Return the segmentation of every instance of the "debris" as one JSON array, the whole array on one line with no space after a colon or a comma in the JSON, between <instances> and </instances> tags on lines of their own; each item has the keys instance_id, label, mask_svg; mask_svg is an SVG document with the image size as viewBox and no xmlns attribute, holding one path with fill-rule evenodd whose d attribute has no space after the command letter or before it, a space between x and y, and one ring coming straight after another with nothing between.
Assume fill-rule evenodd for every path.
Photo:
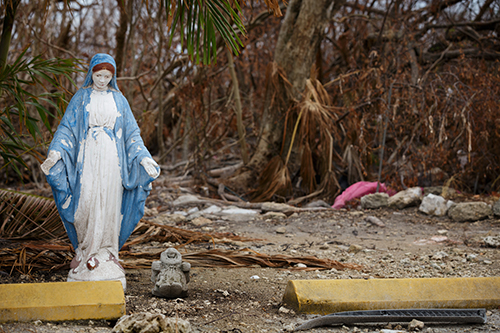
<instances>
[{"instance_id":1,"label":"debris","mask_svg":"<svg viewBox=\"0 0 500 333\"><path fill-rule=\"evenodd\" d=\"M486 246L492 247L495 248L499 248L500 246L500 236L486 236L488 237L484 237L483 240Z\"/></svg>"},{"instance_id":2,"label":"debris","mask_svg":"<svg viewBox=\"0 0 500 333\"><path fill-rule=\"evenodd\" d=\"M299 210L296 207L286 204L270 202L266 202L262 203L261 208L264 211L270 211L286 213L291 213Z\"/></svg>"},{"instance_id":3,"label":"debris","mask_svg":"<svg viewBox=\"0 0 500 333\"><path fill-rule=\"evenodd\" d=\"M351 253L357 253L363 250L363 247L359 245L353 244L352 243L349 247L348 252Z\"/></svg>"},{"instance_id":4,"label":"debris","mask_svg":"<svg viewBox=\"0 0 500 333\"><path fill-rule=\"evenodd\" d=\"M283 306L281 306L278 311L279 313L288 314L293 311Z\"/></svg>"},{"instance_id":5,"label":"debris","mask_svg":"<svg viewBox=\"0 0 500 333\"><path fill-rule=\"evenodd\" d=\"M343 208L348 201L358 198L360 198L368 194L375 193L377 190L377 185L379 188L379 192L387 192L386 186L382 183L378 184L377 182L358 182L351 185L345 190L336 198L332 208L339 209Z\"/></svg>"},{"instance_id":6,"label":"debris","mask_svg":"<svg viewBox=\"0 0 500 333\"><path fill-rule=\"evenodd\" d=\"M493 206L493 213L496 217L500 217L500 199L496 201Z\"/></svg>"},{"instance_id":7,"label":"debris","mask_svg":"<svg viewBox=\"0 0 500 333\"><path fill-rule=\"evenodd\" d=\"M419 207L419 211L420 211L428 215L441 216L446 215L449 206L447 204L448 201L442 197L431 193L424 197Z\"/></svg>"},{"instance_id":8,"label":"debris","mask_svg":"<svg viewBox=\"0 0 500 333\"><path fill-rule=\"evenodd\" d=\"M385 227L385 225L379 218L372 216L368 216L364 218L364 222L365 221L373 225L380 227Z\"/></svg>"},{"instance_id":9,"label":"debris","mask_svg":"<svg viewBox=\"0 0 500 333\"><path fill-rule=\"evenodd\" d=\"M361 198L361 207L364 209L376 209L388 206L388 202L389 196L387 193L373 193L375 194L370 194L366 195Z\"/></svg>"},{"instance_id":10,"label":"debris","mask_svg":"<svg viewBox=\"0 0 500 333\"><path fill-rule=\"evenodd\" d=\"M413 187L399 192L392 196L388 199L388 203L389 207L397 209L403 209L407 207L416 206L421 203L422 199L422 187Z\"/></svg>"},{"instance_id":11,"label":"debris","mask_svg":"<svg viewBox=\"0 0 500 333\"><path fill-rule=\"evenodd\" d=\"M132 333L136 332L147 333L156 333L160 332L165 333L189 333L193 331L189 321L178 318L169 318L162 314L155 314L142 312L124 316L119 319L112 331L114 333Z\"/></svg>"},{"instance_id":12,"label":"debris","mask_svg":"<svg viewBox=\"0 0 500 333\"><path fill-rule=\"evenodd\" d=\"M265 219L278 219L276 220L286 219L286 214L280 212L276 212L270 211L262 215L262 218Z\"/></svg>"},{"instance_id":13,"label":"debris","mask_svg":"<svg viewBox=\"0 0 500 333\"><path fill-rule=\"evenodd\" d=\"M424 322L441 323L475 323L484 324L486 321L486 309L399 309L397 310L389 309L386 310L350 311L335 313L328 315L315 318L297 327L294 331L306 330L317 327L330 326L337 324L374 323L399 322L409 322L423 327Z\"/></svg>"},{"instance_id":14,"label":"debris","mask_svg":"<svg viewBox=\"0 0 500 333\"><path fill-rule=\"evenodd\" d=\"M424 322L414 319L408 324L408 329L409 331L422 330L424 327Z\"/></svg>"},{"instance_id":15,"label":"debris","mask_svg":"<svg viewBox=\"0 0 500 333\"><path fill-rule=\"evenodd\" d=\"M286 229L285 227L280 227L275 230L277 234L285 234L287 230Z\"/></svg>"},{"instance_id":16,"label":"debris","mask_svg":"<svg viewBox=\"0 0 500 333\"><path fill-rule=\"evenodd\" d=\"M193 204L199 204L205 202L196 196L189 194L186 195L179 196L173 203L173 206L183 206Z\"/></svg>"},{"instance_id":17,"label":"debris","mask_svg":"<svg viewBox=\"0 0 500 333\"><path fill-rule=\"evenodd\" d=\"M192 224L196 226L202 226L213 223L212 220L208 219L204 217L197 217L191 221Z\"/></svg>"},{"instance_id":18,"label":"debris","mask_svg":"<svg viewBox=\"0 0 500 333\"><path fill-rule=\"evenodd\" d=\"M463 203L458 203L451 206L448 210L448 216L456 222L478 221L479 220L485 219L492 215L493 213L491 206L484 202L465 202Z\"/></svg>"}]
</instances>

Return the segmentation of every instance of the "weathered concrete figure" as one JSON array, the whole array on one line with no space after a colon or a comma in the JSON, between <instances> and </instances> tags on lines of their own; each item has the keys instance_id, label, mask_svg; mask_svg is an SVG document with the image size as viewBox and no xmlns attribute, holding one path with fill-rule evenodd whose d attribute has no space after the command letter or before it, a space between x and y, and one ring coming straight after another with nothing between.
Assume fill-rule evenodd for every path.
<instances>
[{"instance_id":1,"label":"weathered concrete figure","mask_svg":"<svg viewBox=\"0 0 500 333\"><path fill-rule=\"evenodd\" d=\"M188 262L182 262L182 255L174 248L169 248L161 254L159 261L152 262L152 273L151 280L155 284L152 291L153 295L168 298L175 298L187 296L187 284L189 281L189 273L191 266Z\"/></svg>"},{"instance_id":2,"label":"weathered concrete figure","mask_svg":"<svg viewBox=\"0 0 500 333\"><path fill-rule=\"evenodd\" d=\"M144 213L145 200L151 189L151 182L159 176L160 169L144 145L138 126L127 101L118 88L115 73L116 66L113 58L106 54L96 54L92 59L83 85L72 98L50 145L48 157L41 166L51 187L58 210L76 254L71 264L68 281L120 280L126 289L125 273L118 261L118 253Z\"/></svg>"}]
</instances>

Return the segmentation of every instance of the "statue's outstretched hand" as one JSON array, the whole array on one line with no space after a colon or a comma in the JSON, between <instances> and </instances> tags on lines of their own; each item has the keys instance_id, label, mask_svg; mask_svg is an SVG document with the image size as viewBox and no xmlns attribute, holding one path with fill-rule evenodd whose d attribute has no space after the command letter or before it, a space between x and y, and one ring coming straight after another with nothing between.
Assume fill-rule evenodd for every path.
<instances>
[{"instance_id":1,"label":"statue's outstretched hand","mask_svg":"<svg viewBox=\"0 0 500 333\"><path fill-rule=\"evenodd\" d=\"M50 169L61 159L61 155L59 151L51 150L46 160L41 164L41 168L43 172L45 175L49 175Z\"/></svg>"},{"instance_id":2,"label":"statue's outstretched hand","mask_svg":"<svg viewBox=\"0 0 500 333\"><path fill-rule=\"evenodd\" d=\"M158 164L152 159L148 157L145 157L140 163L144 168L148 175L153 178L157 178L159 176L160 172L160 170Z\"/></svg>"}]
</instances>

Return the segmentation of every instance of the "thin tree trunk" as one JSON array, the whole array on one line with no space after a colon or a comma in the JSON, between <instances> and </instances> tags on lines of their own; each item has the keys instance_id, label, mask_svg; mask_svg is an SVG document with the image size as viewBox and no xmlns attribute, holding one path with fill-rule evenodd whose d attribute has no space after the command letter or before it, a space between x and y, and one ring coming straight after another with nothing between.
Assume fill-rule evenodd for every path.
<instances>
[{"instance_id":1,"label":"thin tree trunk","mask_svg":"<svg viewBox=\"0 0 500 333\"><path fill-rule=\"evenodd\" d=\"M117 0L120 14L119 26L116 33L116 38L115 61L117 65L116 71L117 76L121 76L121 74L123 67L123 62L124 58L126 37L129 25L129 14L127 8L128 8L127 4L131 4L133 0L123 1L125 0Z\"/></svg>"},{"instance_id":2,"label":"thin tree trunk","mask_svg":"<svg viewBox=\"0 0 500 333\"><path fill-rule=\"evenodd\" d=\"M306 80L310 77L311 67L315 61L318 47L323 38L326 25L331 16L332 12L338 10L345 0L291 0L286 10L285 17L282 23L274 56L274 63L268 67L268 86L266 92L260 140L246 170L234 177L230 181L232 187L240 190L254 186L259 175L273 156L281 153L284 125L284 117L286 112L292 104L300 99L305 87Z\"/></svg>"},{"instance_id":3,"label":"thin tree trunk","mask_svg":"<svg viewBox=\"0 0 500 333\"><path fill-rule=\"evenodd\" d=\"M242 119L242 110L238 78L237 78L234 65L233 56L231 51L228 47L227 49L228 65L231 77L233 82L235 109L237 120L237 127L241 152L242 159L244 164L248 164L249 160L246 144L245 135L246 135L245 130Z\"/></svg>"},{"instance_id":4,"label":"thin tree trunk","mask_svg":"<svg viewBox=\"0 0 500 333\"><path fill-rule=\"evenodd\" d=\"M2 73L5 68L7 61L8 54L12 35L12 32L15 16L20 0L12 0L6 2L6 11L4 19L3 29L1 38L0 43L0 67Z\"/></svg>"}]
</instances>

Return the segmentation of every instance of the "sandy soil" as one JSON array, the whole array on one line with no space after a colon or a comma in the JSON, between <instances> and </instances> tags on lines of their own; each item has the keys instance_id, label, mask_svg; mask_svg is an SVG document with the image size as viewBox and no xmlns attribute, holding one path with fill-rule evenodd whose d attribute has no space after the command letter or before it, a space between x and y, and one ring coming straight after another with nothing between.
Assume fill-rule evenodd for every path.
<instances>
[{"instance_id":1,"label":"sandy soil","mask_svg":"<svg viewBox=\"0 0 500 333\"><path fill-rule=\"evenodd\" d=\"M421 214L415 207L399 211L388 209L369 211L350 210L295 213L283 219L271 219L259 218L248 221L215 220L204 226L196 226L189 222L180 223L177 227L208 232L232 232L238 235L259 239L255 241L216 246L222 249L234 249L247 247L260 253L271 254L286 254L296 256L313 256L362 265L363 270L325 270L307 271L253 267L230 269L192 267L188 298L169 300L154 297L151 293L150 270L127 270L128 289L126 293L127 313L150 312L189 320L196 332L281 332L288 331L315 316L294 313L282 303L283 292L290 279L324 279L466 277L500 276L500 253L498 248L486 247L483 240L485 236L500 235L500 219L491 219L470 223L456 223L445 217L431 217ZM106 321L48 322L2 324L0 332L111 332L114 322ZM489 309L487 313L488 322L483 325L428 325L423 328L424 332L500 332L500 309ZM406 325L381 323L376 325L350 325L315 329L311 332L379 332L383 329L407 329ZM42 275L35 275L33 281L63 281L66 277L66 271ZM28 282L29 278L16 276L10 277L3 276L1 282ZM377 216L386 226L377 226L365 221L365 216ZM182 250L188 252L197 251L212 246L205 244L195 244ZM170 244L155 244L151 247L166 247Z\"/></svg>"}]
</instances>

